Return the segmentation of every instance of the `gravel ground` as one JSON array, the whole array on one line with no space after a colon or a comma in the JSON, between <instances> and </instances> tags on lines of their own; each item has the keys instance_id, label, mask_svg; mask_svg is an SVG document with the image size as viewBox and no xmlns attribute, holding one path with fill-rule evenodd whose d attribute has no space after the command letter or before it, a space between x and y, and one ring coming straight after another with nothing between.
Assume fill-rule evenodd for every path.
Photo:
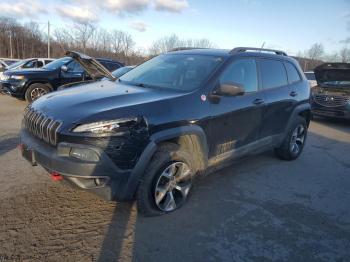
<instances>
[{"instance_id":1,"label":"gravel ground","mask_svg":"<svg viewBox=\"0 0 350 262\"><path fill-rule=\"evenodd\" d=\"M108 203L86 192L73 190L66 186L51 180L41 167L32 167L20 156L16 147L22 112L26 103L0 94L0 261L192 261L350 261L350 122L323 120L319 119L312 122L305 151L297 161L287 162L276 159L271 152L243 161L198 181L189 201L181 210L162 217L146 218L139 216L133 203Z\"/></svg>"}]
</instances>

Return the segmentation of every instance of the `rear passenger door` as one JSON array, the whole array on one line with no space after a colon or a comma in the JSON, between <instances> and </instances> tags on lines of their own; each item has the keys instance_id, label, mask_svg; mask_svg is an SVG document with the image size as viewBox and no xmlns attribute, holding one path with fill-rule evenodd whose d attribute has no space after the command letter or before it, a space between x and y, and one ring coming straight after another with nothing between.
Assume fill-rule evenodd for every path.
<instances>
[{"instance_id":1,"label":"rear passenger door","mask_svg":"<svg viewBox=\"0 0 350 262\"><path fill-rule=\"evenodd\" d=\"M287 124L293 108L293 101L290 95L292 91L288 83L287 73L283 62L279 60L269 59L260 59L258 60L262 91L265 98L265 109L260 134L260 138L272 137L283 133Z\"/></svg>"}]
</instances>

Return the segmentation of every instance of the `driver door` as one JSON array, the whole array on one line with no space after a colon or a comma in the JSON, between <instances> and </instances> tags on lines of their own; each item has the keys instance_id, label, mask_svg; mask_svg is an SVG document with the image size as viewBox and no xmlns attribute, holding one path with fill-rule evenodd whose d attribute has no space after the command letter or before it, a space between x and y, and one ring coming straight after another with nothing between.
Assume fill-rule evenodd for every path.
<instances>
[{"instance_id":1,"label":"driver door","mask_svg":"<svg viewBox=\"0 0 350 262\"><path fill-rule=\"evenodd\" d=\"M70 83L79 82L84 80L84 71L80 64L75 61L71 61L67 66L67 70L65 71L61 70L61 85L62 85Z\"/></svg>"},{"instance_id":2,"label":"driver door","mask_svg":"<svg viewBox=\"0 0 350 262\"><path fill-rule=\"evenodd\" d=\"M240 151L246 152L252 148L251 146L258 138L263 115L264 105L263 95L259 92L258 85L257 62L251 58L234 59L224 70L219 77L218 85L226 83L236 83L244 87L245 92L243 95L231 96L219 96L218 103L212 103L211 108L212 115L211 124L211 136L209 136L209 158L222 158L238 156Z\"/></svg>"}]
</instances>

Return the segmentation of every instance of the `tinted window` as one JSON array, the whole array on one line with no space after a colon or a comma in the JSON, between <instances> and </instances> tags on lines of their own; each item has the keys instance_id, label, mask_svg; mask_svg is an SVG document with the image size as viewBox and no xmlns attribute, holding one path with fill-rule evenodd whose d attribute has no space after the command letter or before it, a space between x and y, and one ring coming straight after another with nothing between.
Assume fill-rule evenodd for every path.
<instances>
[{"instance_id":1,"label":"tinted window","mask_svg":"<svg viewBox=\"0 0 350 262\"><path fill-rule=\"evenodd\" d=\"M40 68L43 66L43 62L41 61L37 61L37 67Z\"/></svg>"},{"instance_id":2,"label":"tinted window","mask_svg":"<svg viewBox=\"0 0 350 262\"><path fill-rule=\"evenodd\" d=\"M45 60L45 64L47 64L53 61L51 60Z\"/></svg>"},{"instance_id":3,"label":"tinted window","mask_svg":"<svg viewBox=\"0 0 350 262\"><path fill-rule=\"evenodd\" d=\"M157 87L188 91L199 88L201 83L210 75L223 60L219 57L202 55L180 54L167 54L158 56L138 66L121 77L119 81L124 81L130 84L140 85L152 87Z\"/></svg>"},{"instance_id":4,"label":"tinted window","mask_svg":"<svg viewBox=\"0 0 350 262\"><path fill-rule=\"evenodd\" d=\"M32 68L36 67L37 60L36 62L36 60L32 60L28 62L23 65L22 68Z\"/></svg>"},{"instance_id":5,"label":"tinted window","mask_svg":"<svg viewBox=\"0 0 350 262\"><path fill-rule=\"evenodd\" d=\"M68 71L77 72L82 72L84 71L80 64L78 62L74 61L72 61L72 62L68 64Z\"/></svg>"},{"instance_id":6,"label":"tinted window","mask_svg":"<svg viewBox=\"0 0 350 262\"><path fill-rule=\"evenodd\" d=\"M288 79L289 83L293 83L297 82L301 80L300 76L297 70L294 65L291 65L293 64L287 62L286 64L285 62L285 66L287 71Z\"/></svg>"},{"instance_id":7,"label":"tinted window","mask_svg":"<svg viewBox=\"0 0 350 262\"><path fill-rule=\"evenodd\" d=\"M58 59L46 65L45 68L49 70L54 70L59 68L63 65L67 64L68 62L72 61L72 58L68 57L64 57L59 59Z\"/></svg>"},{"instance_id":8,"label":"tinted window","mask_svg":"<svg viewBox=\"0 0 350 262\"><path fill-rule=\"evenodd\" d=\"M104 62L100 62L103 66L111 72L121 67L120 66L120 65L116 63Z\"/></svg>"},{"instance_id":9,"label":"tinted window","mask_svg":"<svg viewBox=\"0 0 350 262\"><path fill-rule=\"evenodd\" d=\"M252 92L257 91L258 87L257 71L255 59L243 59L241 60L235 61L227 67L223 73L220 78L220 83L235 83L240 84L244 87L246 92Z\"/></svg>"},{"instance_id":10,"label":"tinted window","mask_svg":"<svg viewBox=\"0 0 350 262\"><path fill-rule=\"evenodd\" d=\"M260 60L261 73L262 83L262 88L265 89L277 87L287 85L288 81L287 80L287 76L285 68L282 62L274 60Z\"/></svg>"}]
</instances>

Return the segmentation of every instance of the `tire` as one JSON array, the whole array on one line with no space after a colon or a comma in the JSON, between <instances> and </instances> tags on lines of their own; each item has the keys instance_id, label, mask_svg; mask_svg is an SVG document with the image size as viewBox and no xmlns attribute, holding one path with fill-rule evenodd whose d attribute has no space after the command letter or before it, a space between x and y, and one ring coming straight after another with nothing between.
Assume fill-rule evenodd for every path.
<instances>
[{"instance_id":1,"label":"tire","mask_svg":"<svg viewBox=\"0 0 350 262\"><path fill-rule=\"evenodd\" d=\"M31 102L46 94L50 92L51 90L47 85L39 83L34 83L29 86L26 91L25 96L26 101Z\"/></svg>"},{"instance_id":2,"label":"tire","mask_svg":"<svg viewBox=\"0 0 350 262\"><path fill-rule=\"evenodd\" d=\"M171 212L181 207L187 200L192 187L194 171L194 166L193 159L190 153L180 148L179 144L165 143L159 146L159 148L153 157L139 185L137 192L137 206L140 213L145 216L156 216ZM184 169L184 173L180 171ZM183 181L179 181L181 177ZM175 206L171 203L175 202ZM169 192L165 193L167 189Z\"/></svg>"},{"instance_id":3,"label":"tire","mask_svg":"<svg viewBox=\"0 0 350 262\"><path fill-rule=\"evenodd\" d=\"M300 117L298 116L292 123L286 137L285 138L281 146L277 148L275 148L275 152L276 156L283 160L288 160L288 161L297 159L299 157L303 150L306 141L308 125L305 119L306 118Z\"/></svg>"}]
</instances>

